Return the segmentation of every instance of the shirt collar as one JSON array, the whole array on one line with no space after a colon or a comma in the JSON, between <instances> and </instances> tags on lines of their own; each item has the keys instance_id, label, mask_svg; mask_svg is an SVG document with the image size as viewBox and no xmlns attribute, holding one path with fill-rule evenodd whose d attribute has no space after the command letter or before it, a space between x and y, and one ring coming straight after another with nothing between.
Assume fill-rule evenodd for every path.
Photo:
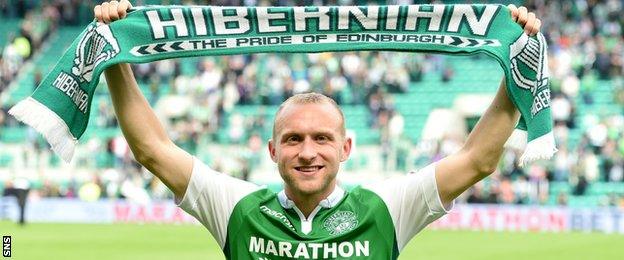
<instances>
[{"instance_id":1,"label":"shirt collar","mask_svg":"<svg viewBox=\"0 0 624 260\"><path fill-rule=\"evenodd\" d=\"M334 190L328 197L324 199L319 202L319 206L325 208L331 208L337 205L341 201L345 194L345 192L340 186L336 186ZM285 190L281 190L277 196L280 204L283 208L288 209L295 207L295 203L286 196Z\"/></svg>"}]
</instances>

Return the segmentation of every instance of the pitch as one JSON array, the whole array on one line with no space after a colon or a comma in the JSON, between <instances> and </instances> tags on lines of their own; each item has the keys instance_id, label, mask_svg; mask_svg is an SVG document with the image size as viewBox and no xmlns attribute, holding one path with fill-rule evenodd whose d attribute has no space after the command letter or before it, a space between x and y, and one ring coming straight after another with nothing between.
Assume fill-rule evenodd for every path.
<instances>
[{"instance_id":1,"label":"pitch","mask_svg":"<svg viewBox=\"0 0 624 260\"><path fill-rule=\"evenodd\" d=\"M48 224L32 223L22 227L6 221L0 223L0 236L12 235L12 259L19 259L195 259L222 259L223 255L215 242L206 230L199 226L186 225L94 224ZM592 233L562 233L558 234L544 233L475 232L469 231L435 231L427 230L416 236L402 253L400 259L560 259L617 259L624 254L624 236Z\"/></svg>"}]
</instances>

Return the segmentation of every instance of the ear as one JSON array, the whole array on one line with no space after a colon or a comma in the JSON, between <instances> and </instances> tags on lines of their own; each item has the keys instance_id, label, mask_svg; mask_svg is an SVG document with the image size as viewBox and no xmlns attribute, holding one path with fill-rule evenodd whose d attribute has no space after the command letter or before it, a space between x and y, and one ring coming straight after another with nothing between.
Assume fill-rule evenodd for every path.
<instances>
[{"instance_id":1,"label":"ear","mask_svg":"<svg viewBox=\"0 0 624 260\"><path fill-rule=\"evenodd\" d=\"M343 144L341 152L342 151L340 160L342 162L346 161L349 157L352 147L352 138L348 137L346 137L346 139Z\"/></svg>"},{"instance_id":2,"label":"ear","mask_svg":"<svg viewBox=\"0 0 624 260\"><path fill-rule=\"evenodd\" d=\"M268 143L268 148L270 155L271 158L273 162L277 163L276 148L275 144L273 139L270 139Z\"/></svg>"}]
</instances>

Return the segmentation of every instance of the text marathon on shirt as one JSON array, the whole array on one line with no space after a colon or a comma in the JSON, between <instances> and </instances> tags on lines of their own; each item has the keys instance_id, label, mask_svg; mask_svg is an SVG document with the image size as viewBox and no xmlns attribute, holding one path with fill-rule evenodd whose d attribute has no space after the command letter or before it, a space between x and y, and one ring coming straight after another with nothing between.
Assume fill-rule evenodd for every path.
<instances>
[{"instance_id":1,"label":"text marathon on shirt","mask_svg":"<svg viewBox=\"0 0 624 260\"><path fill-rule=\"evenodd\" d=\"M335 242L321 243L307 243L303 242L297 243L293 243L285 241L277 241L251 236L249 243L249 251L253 253L258 253L273 256L278 256L282 258L309 259L334 259L338 257L343 258L362 257L366 257L370 256L370 252L369 241L344 241L339 243Z\"/></svg>"},{"instance_id":2,"label":"text marathon on shirt","mask_svg":"<svg viewBox=\"0 0 624 260\"><path fill-rule=\"evenodd\" d=\"M140 56L168 52L245 47L269 45L289 44L352 42L372 41L377 42L414 42L473 47L484 45L500 46L499 41L495 39L479 40L474 38L470 39L448 35L432 34L441 32L458 33L464 28L473 36L482 37L486 35L494 18L501 7L497 5L474 6L470 5L410 5L412 6L324 7L295 7L291 8L277 7L183 7L167 9L149 10L145 12L145 18L150 26L152 38L156 40L193 38L194 40L172 42L149 46L136 47L130 52L136 56ZM231 38L220 38L203 41L196 39L202 36L235 36ZM420 32L425 34L413 35L400 34L403 32ZM384 31L386 34L375 34L374 31ZM398 32L388 35L388 31ZM318 34L325 32L329 34ZM363 34L352 34L359 32Z\"/></svg>"}]
</instances>

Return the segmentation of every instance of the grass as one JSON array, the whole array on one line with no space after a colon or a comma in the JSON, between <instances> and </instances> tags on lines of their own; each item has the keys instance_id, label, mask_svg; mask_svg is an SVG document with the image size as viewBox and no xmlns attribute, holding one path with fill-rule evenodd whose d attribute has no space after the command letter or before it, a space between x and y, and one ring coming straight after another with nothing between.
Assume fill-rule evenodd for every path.
<instances>
[{"instance_id":1,"label":"grass","mask_svg":"<svg viewBox=\"0 0 624 260\"><path fill-rule=\"evenodd\" d=\"M22 227L6 221L0 223L0 235L11 235L13 240L12 247L12 259L177 259L223 259L222 253L208 232L201 226L182 225L92 224L45 224L35 223ZM612 235L592 233L522 233L455 231L424 231L413 239L402 253L400 259L560 259L621 259L624 254L624 235Z\"/></svg>"}]
</instances>

